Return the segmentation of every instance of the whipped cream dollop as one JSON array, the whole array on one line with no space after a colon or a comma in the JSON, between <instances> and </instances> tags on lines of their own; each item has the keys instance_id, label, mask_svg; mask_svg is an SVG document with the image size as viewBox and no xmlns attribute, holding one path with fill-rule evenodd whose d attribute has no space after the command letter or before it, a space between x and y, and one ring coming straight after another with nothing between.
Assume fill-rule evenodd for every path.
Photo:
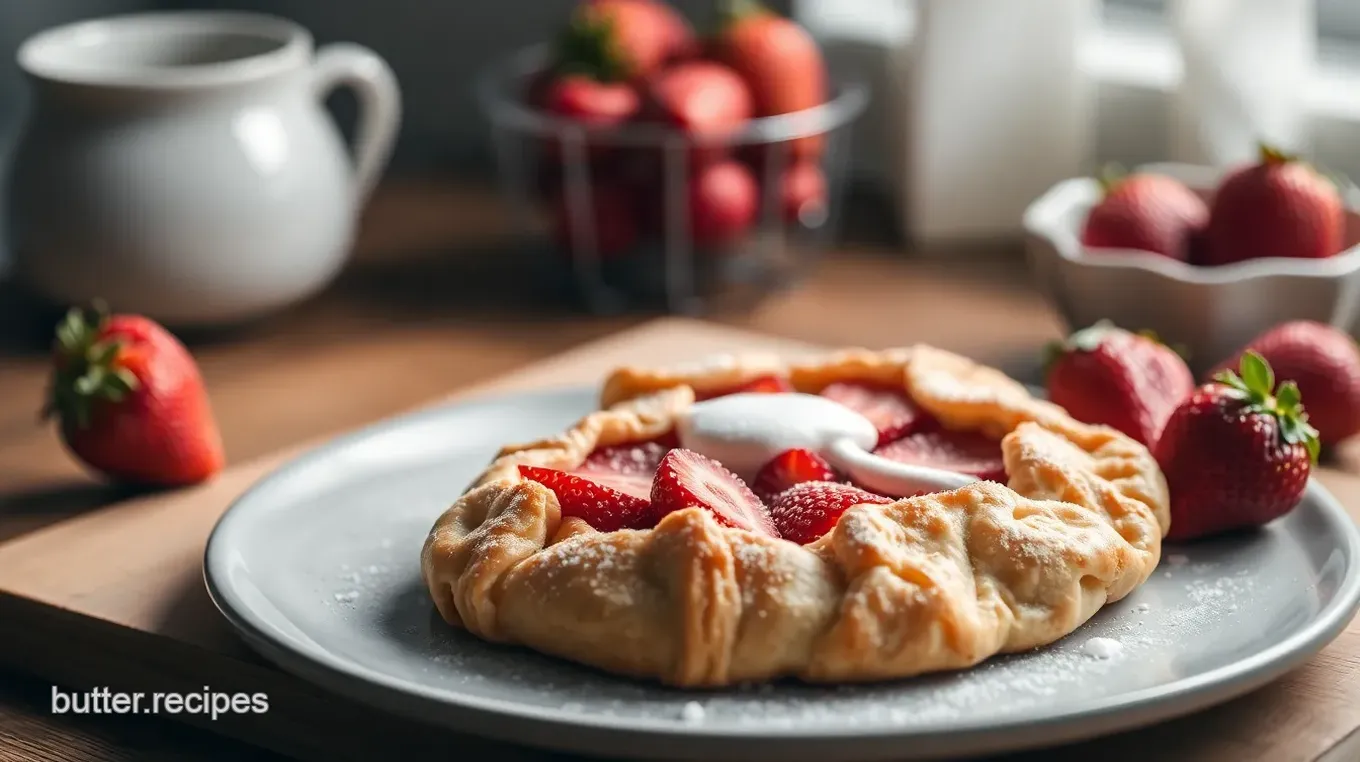
<instances>
[{"instance_id":1,"label":"whipped cream dollop","mask_svg":"<svg viewBox=\"0 0 1360 762\"><path fill-rule=\"evenodd\" d=\"M781 452L797 448L825 454L838 440L847 440L863 451L873 448L878 438L876 428L867 418L837 402L820 396L798 393L739 393L695 403L676 425L681 446L717 460L745 480L751 481L760 468Z\"/></svg>"},{"instance_id":2,"label":"whipped cream dollop","mask_svg":"<svg viewBox=\"0 0 1360 762\"><path fill-rule=\"evenodd\" d=\"M862 415L837 402L817 395L798 393L739 393L696 403L678 421L677 432L681 446L717 460L749 483L753 480L762 466L789 448L814 451L863 487L890 496L904 496L922 492L954 489L977 480L973 477L943 470L895 462L871 453L879 438L874 424Z\"/></svg>"}]
</instances>

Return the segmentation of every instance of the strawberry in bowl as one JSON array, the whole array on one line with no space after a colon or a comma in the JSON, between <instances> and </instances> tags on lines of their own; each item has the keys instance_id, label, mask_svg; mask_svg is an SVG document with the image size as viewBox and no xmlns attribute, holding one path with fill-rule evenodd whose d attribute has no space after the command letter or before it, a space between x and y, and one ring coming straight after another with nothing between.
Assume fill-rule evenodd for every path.
<instances>
[{"instance_id":1,"label":"strawberry in bowl","mask_svg":"<svg viewBox=\"0 0 1360 762\"><path fill-rule=\"evenodd\" d=\"M796 279L833 238L822 233L839 215L847 173L833 171L849 153L849 126L866 108L869 91L862 83L831 78L819 41L793 17L754 0L724 3L712 23L694 24L665 0L576 0L556 39L514 54L490 67L478 81L477 96L490 121L502 190L522 232L527 256L548 260L544 288L574 290L592 311L609 312L630 306L699 312L726 300L751 302Z\"/></svg>"},{"instance_id":2,"label":"strawberry in bowl","mask_svg":"<svg viewBox=\"0 0 1360 762\"><path fill-rule=\"evenodd\" d=\"M1355 209L1355 188L1337 184L1300 159L1263 146L1260 157L1241 166L1221 168L1159 163L1141 167L1132 175L1168 178L1193 192L1209 209L1207 221L1199 226L1200 211L1175 215L1152 211L1176 202L1188 209L1194 205L1164 180L1157 182L1159 202L1141 199L1114 216L1121 224L1101 222L1096 210L1109 203L1100 182L1092 177L1061 181L1027 208L1024 219L1030 265L1036 284L1072 329L1104 321L1153 332L1168 343L1183 348L1188 365L1197 375L1207 372L1266 330L1292 320L1307 320L1347 328L1360 316L1360 219ZM1100 248L1089 247L1087 226L1100 227ZM1141 215L1138 225L1125 221L1135 214ZM1165 220L1186 220L1181 227Z\"/></svg>"}]
</instances>

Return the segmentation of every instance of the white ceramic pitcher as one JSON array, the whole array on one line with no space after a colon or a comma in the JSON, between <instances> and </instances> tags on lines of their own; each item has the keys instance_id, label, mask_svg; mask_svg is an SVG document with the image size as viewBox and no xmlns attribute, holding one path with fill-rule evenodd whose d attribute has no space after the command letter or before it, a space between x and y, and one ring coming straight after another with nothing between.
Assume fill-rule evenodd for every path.
<instances>
[{"instance_id":1,"label":"white ceramic pitcher","mask_svg":"<svg viewBox=\"0 0 1360 762\"><path fill-rule=\"evenodd\" d=\"M359 210L386 163L399 121L400 95L390 68L375 53L354 44L329 44L314 53L311 34L287 20L255 14L186 12L121 16L81 22L42 32L21 45L17 60L33 85L33 107L15 150L9 188L10 238L18 274L35 291L63 305L103 298L114 310L138 312L174 325L225 324L265 314L315 292L332 280L347 256ZM355 88L362 109L351 162L341 136L323 106L325 95L342 84Z\"/></svg>"}]
</instances>

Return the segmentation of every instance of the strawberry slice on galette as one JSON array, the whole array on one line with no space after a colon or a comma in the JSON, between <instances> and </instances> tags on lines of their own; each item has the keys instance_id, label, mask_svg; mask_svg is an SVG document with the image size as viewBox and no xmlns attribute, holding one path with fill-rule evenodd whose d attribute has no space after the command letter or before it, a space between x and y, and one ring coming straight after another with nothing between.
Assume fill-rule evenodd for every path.
<instances>
[{"instance_id":1,"label":"strawberry slice on galette","mask_svg":"<svg viewBox=\"0 0 1360 762\"><path fill-rule=\"evenodd\" d=\"M762 465L750 486L718 460L680 446L681 437L672 429L655 439L597 447L574 469L566 471L520 466L520 476L543 484L556 494L564 517L579 518L598 531L650 528L670 513L692 507L704 508L722 525L805 544L821 538L852 505L892 503L892 496L867 489L836 469L823 454L799 446L780 451ZM1005 473L999 440L977 432L951 431L916 405L902 386L877 382L835 381L819 390L819 395L864 418L873 430L872 452L890 461L1003 482ZM789 379L767 375L707 392L696 403L742 394L795 394ZM914 490L907 494L922 494L930 490ZM793 489L805 484L816 485L807 489Z\"/></svg>"},{"instance_id":2,"label":"strawberry slice on galette","mask_svg":"<svg viewBox=\"0 0 1360 762\"><path fill-rule=\"evenodd\" d=\"M1034 648L1058 639L1144 582L1157 564L1169 520L1165 478L1145 446L1114 429L1082 423L996 370L928 346L882 351L848 350L792 366L768 357L731 357L669 369L619 369L606 380L598 409L558 436L504 449L482 475L435 523L422 550L422 574L443 619L489 641L519 645L612 672L682 686L717 686L787 677L821 683L886 679L972 666L994 654Z\"/></svg>"}]
</instances>

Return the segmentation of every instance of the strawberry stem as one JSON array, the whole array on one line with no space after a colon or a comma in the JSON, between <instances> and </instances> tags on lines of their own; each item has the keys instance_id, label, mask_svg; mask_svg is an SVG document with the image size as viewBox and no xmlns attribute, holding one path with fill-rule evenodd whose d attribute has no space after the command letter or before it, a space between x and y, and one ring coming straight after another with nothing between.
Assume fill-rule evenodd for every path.
<instances>
[{"instance_id":1,"label":"strawberry stem","mask_svg":"<svg viewBox=\"0 0 1360 762\"><path fill-rule=\"evenodd\" d=\"M1105 319L1072 333L1065 342L1068 349L1088 352L1095 351L1110 334L1123 330L1107 319Z\"/></svg>"},{"instance_id":2,"label":"strawberry stem","mask_svg":"<svg viewBox=\"0 0 1360 762\"><path fill-rule=\"evenodd\" d=\"M115 339L101 339L100 335L108 319L108 309L99 301L87 309L72 307L55 329L56 336L54 349L55 367L46 401L41 414L44 419L57 416L64 422L82 429L90 427L93 407L97 400L119 403L131 391L140 387L135 375L117 363L122 343Z\"/></svg>"},{"instance_id":3,"label":"strawberry stem","mask_svg":"<svg viewBox=\"0 0 1360 762\"><path fill-rule=\"evenodd\" d=\"M1285 381L1276 388L1274 372L1267 361L1255 351L1246 351L1239 362L1240 374L1226 369L1215 376L1216 381L1229 387L1237 398L1246 402L1246 411L1274 416L1278 420L1282 438L1288 443L1304 445L1313 463L1317 462L1320 446L1317 430L1308 423L1308 415L1303 406L1300 392L1294 381Z\"/></svg>"},{"instance_id":4,"label":"strawberry stem","mask_svg":"<svg viewBox=\"0 0 1360 762\"><path fill-rule=\"evenodd\" d=\"M720 26L728 26L750 17L772 13L770 9L758 0L718 0L718 8L717 13Z\"/></svg>"},{"instance_id":5,"label":"strawberry stem","mask_svg":"<svg viewBox=\"0 0 1360 762\"><path fill-rule=\"evenodd\" d=\"M623 50L619 46L612 16L596 12L588 5L581 5L572 16L558 43L553 70L560 75L581 74L601 82L624 82L632 75L633 67Z\"/></svg>"},{"instance_id":6,"label":"strawberry stem","mask_svg":"<svg viewBox=\"0 0 1360 762\"><path fill-rule=\"evenodd\" d=\"M1046 377L1060 359L1069 352L1091 352L1097 350L1106 337L1114 332L1122 330L1106 319L1073 332L1064 339L1051 341L1045 345L1043 353L1043 369Z\"/></svg>"},{"instance_id":7,"label":"strawberry stem","mask_svg":"<svg viewBox=\"0 0 1360 762\"><path fill-rule=\"evenodd\" d=\"M1126 178L1127 173L1121 165L1115 162L1110 162L1103 166L1097 178L1103 196L1107 196Z\"/></svg>"},{"instance_id":8,"label":"strawberry stem","mask_svg":"<svg viewBox=\"0 0 1360 762\"><path fill-rule=\"evenodd\" d=\"M1289 154L1275 147L1264 142L1258 143L1260 162L1263 164L1274 165L1287 163L1296 161L1300 158L1295 155Z\"/></svg>"}]
</instances>

